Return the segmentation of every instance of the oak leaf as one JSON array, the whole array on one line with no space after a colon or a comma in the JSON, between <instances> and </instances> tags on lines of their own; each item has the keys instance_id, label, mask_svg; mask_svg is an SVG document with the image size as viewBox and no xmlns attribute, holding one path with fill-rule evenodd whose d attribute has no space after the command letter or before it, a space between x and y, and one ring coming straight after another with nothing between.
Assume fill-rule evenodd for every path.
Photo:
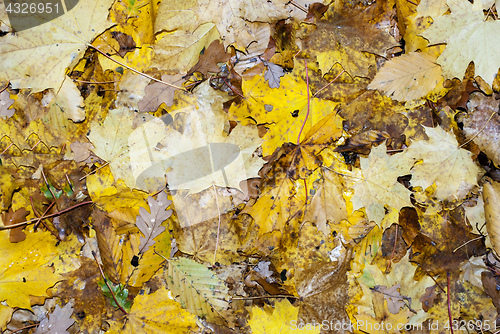
<instances>
[{"instance_id":1,"label":"oak leaf","mask_svg":"<svg viewBox=\"0 0 500 334\"><path fill-rule=\"evenodd\" d=\"M273 63L267 62L265 62L266 70L264 77L268 83L270 88L278 88L280 85L280 79L285 73L282 67L279 66Z\"/></svg>"},{"instance_id":2,"label":"oak leaf","mask_svg":"<svg viewBox=\"0 0 500 334\"><path fill-rule=\"evenodd\" d=\"M73 311L72 303L68 303L62 308L57 304L53 312L41 321L36 330L34 334L70 334L67 330L75 321L69 317L72 315Z\"/></svg>"},{"instance_id":3,"label":"oak leaf","mask_svg":"<svg viewBox=\"0 0 500 334\"><path fill-rule=\"evenodd\" d=\"M139 210L140 215L137 217L136 224L139 229L145 236L140 238L139 254L146 252L155 242L154 238L161 234L165 229L165 227L160 225L171 216L173 210L165 210L173 202L167 199L167 195L165 192L161 192L155 201L152 197L148 197L148 202L151 212L149 212L145 209L141 207Z\"/></svg>"}]
</instances>

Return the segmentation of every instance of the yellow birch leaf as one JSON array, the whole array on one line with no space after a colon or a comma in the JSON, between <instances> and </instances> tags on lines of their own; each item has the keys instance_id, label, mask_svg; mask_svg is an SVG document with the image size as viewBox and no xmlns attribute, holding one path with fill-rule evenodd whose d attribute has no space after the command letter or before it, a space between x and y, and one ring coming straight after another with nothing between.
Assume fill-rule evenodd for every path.
<instances>
[{"instance_id":1,"label":"yellow birch leaf","mask_svg":"<svg viewBox=\"0 0 500 334\"><path fill-rule=\"evenodd\" d=\"M106 333L110 334L119 333L148 334L158 334L162 333L169 334L184 334L194 332L197 328L196 321L196 317L181 307L179 303L172 299L170 291L163 287L155 292L148 295L137 295L132 306L127 318L126 324L122 328L122 324L116 321L111 322L111 327Z\"/></svg>"},{"instance_id":2,"label":"yellow birch leaf","mask_svg":"<svg viewBox=\"0 0 500 334\"><path fill-rule=\"evenodd\" d=\"M320 333L320 328L319 324L307 326L298 322L298 318L299 308L292 306L287 298L275 303L275 309L264 309L254 306L250 312L250 318L248 322L251 328L253 334L267 334L271 333L282 334L290 334L294 333L309 334Z\"/></svg>"},{"instance_id":3,"label":"yellow birch leaf","mask_svg":"<svg viewBox=\"0 0 500 334\"><path fill-rule=\"evenodd\" d=\"M53 258L59 254L55 245L56 241L53 235L49 232L27 233L25 241L18 243L10 243L8 233L0 232L0 253L2 256L0 260L0 267L3 268L0 274L0 301L6 301L10 307L17 307L31 309L29 296L48 296L46 290L62 279L62 276L54 273L52 268L50 268Z\"/></svg>"},{"instance_id":4,"label":"yellow birch leaf","mask_svg":"<svg viewBox=\"0 0 500 334\"><path fill-rule=\"evenodd\" d=\"M500 188L500 183L492 180L487 179L483 186L483 191L484 205L486 224L487 229L490 240L493 247L498 255L500 252Z\"/></svg>"},{"instance_id":5,"label":"yellow birch leaf","mask_svg":"<svg viewBox=\"0 0 500 334\"><path fill-rule=\"evenodd\" d=\"M224 311L228 309L229 305L227 299L229 299L228 290L223 281L217 277L214 273L203 265L186 258L175 258L170 260L165 275L167 282L169 288L184 307L191 312L212 322L225 323Z\"/></svg>"},{"instance_id":6,"label":"yellow birch leaf","mask_svg":"<svg viewBox=\"0 0 500 334\"><path fill-rule=\"evenodd\" d=\"M423 97L433 90L442 79L441 72L441 67L435 63L435 57L424 53L409 53L390 60L386 62L376 75L372 82L368 85L368 89L377 89L383 92L387 96L399 101L409 101L418 99Z\"/></svg>"}]
</instances>

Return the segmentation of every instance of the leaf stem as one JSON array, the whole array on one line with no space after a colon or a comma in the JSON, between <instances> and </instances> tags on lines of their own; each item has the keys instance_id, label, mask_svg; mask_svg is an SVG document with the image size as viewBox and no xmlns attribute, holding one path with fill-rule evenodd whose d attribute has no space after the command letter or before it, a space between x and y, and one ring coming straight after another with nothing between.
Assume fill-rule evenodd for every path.
<instances>
[{"instance_id":1,"label":"leaf stem","mask_svg":"<svg viewBox=\"0 0 500 334\"><path fill-rule=\"evenodd\" d=\"M331 84L345 72L344 68L336 77L324 86L318 90L314 95L313 93L313 97L316 97L320 92L326 88Z\"/></svg>"},{"instance_id":2,"label":"leaf stem","mask_svg":"<svg viewBox=\"0 0 500 334\"><path fill-rule=\"evenodd\" d=\"M40 222L44 225L46 229L52 233L59 241L62 241L58 234L52 231L40 217L37 223L35 223L34 229L36 230L38 223ZM30 201L33 211L34 215L38 217L38 213L36 212L32 197L31 195L30 197ZM43 216L48 212L55 203L56 202L51 202L47 209L45 211L42 215Z\"/></svg>"},{"instance_id":3,"label":"leaf stem","mask_svg":"<svg viewBox=\"0 0 500 334\"><path fill-rule=\"evenodd\" d=\"M10 334L13 334L22 330L38 326L41 323L35 323L37 324L28 325L17 329L11 332Z\"/></svg>"},{"instance_id":4,"label":"leaf stem","mask_svg":"<svg viewBox=\"0 0 500 334\"><path fill-rule=\"evenodd\" d=\"M450 329L452 334L454 334L452 323L451 307L450 296L450 273L448 270L447 275L447 303L448 311L449 323Z\"/></svg>"},{"instance_id":5,"label":"leaf stem","mask_svg":"<svg viewBox=\"0 0 500 334\"><path fill-rule=\"evenodd\" d=\"M135 73L143 76L154 81L161 83L174 88L184 90L184 88L163 81L155 78L137 70L130 67L114 59L96 47L90 44L87 44L89 47L95 50L110 60L130 70Z\"/></svg>"},{"instance_id":6,"label":"leaf stem","mask_svg":"<svg viewBox=\"0 0 500 334\"><path fill-rule=\"evenodd\" d=\"M128 314L128 313L119 303L111 287L108 282L108 281L98 260L97 259L95 252L92 250L92 254L97 264L102 277L112 296L114 300L114 301L120 310L126 314Z\"/></svg>"},{"instance_id":7,"label":"leaf stem","mask_svg":"<svg viewBox=\"0 0 500 334\"><path fill-rule=\"evenodd\" d=\"M306 76L307 96L307 113L298 135L297 141L297 145L300 145L300 140L301 134L303 130L309 116L310 110L310 99L309 82L308 73L307 60L304 60L305 64Z\"/></svg>"},{"instance_id":8,"label":"leaf stem","mask_svg":"<svg viewBox=\"0 0 500 334\"><path fill-rule=\"evenodd\" d=\"M220 235L221 216L221 215L219 206L217 192L214 184L212 184L215 194L216 203L218 212L218 219L217 232L217 236L214 254L214 265L216 262L216 258Z\"/></svg>"},{"instance_id":9,"label":"leaf stem","mask_svg":"<svg viewBox=\"0 0 500 334\"><path fill-rule=\"evenodd\" d=\"M286 298L299 299L298 297L290 295L269 295L267 296L261 296L243 297L234 297L230 299L235 300L251 300L255 299L274 298Z\"/></svg>"},{"instance_id":10,"label":"leaf stem","mask_svg":"<svg viewBox=\"0 0 500 334\"><path fill-rule=\"evenodd\" d=\"M0 230L6 230L20 226L37 221L37 222L41 220L42 219L53 217L69 211L77 207L84 205L93 203L93 201L86 201L77 204L69 208L59 211L55 213L44 216L37 218L32 219L19 223L7 226L0 226Z\"/></svg>"}]
</instances>

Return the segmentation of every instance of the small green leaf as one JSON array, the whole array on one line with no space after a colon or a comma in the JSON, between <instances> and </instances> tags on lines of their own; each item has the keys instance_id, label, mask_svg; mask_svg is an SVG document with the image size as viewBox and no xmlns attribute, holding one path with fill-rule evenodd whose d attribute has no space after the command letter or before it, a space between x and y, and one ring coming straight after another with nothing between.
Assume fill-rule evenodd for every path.
<instances>
[{"instance_id":1,"label":"small green leaf","mask_svg":"<svg viewBox=\"0 0 500 334\"><path fill-rule=\"evenodd\" d=\"M47 184L44 184L41 188L41 190L46 198L49 199L54 199L52 193L58 198L62 195L62 190L58 190L52 185L50 181L47 181L48 185L47 187Z\"/></svg>"},{"instance_id":2,"label":"small green leaf","mask_svg":"<svg viewBox=\"0 0 500 334\"><path fill-rule=\"evenodd\" d=\"M112 306L117 308L120 306L116 304L115 299L117 300L121 307L122 307L127 311L129 311L131 306L131 301L127 300L129 292L122 284L114 284L108 280L108 284L111 286L112 294L110 291L107 284L103 280L98 283L102 290L104 295L109 299ZM113 298L113 293L115 297Z\"/></svg>"}]
</instances>

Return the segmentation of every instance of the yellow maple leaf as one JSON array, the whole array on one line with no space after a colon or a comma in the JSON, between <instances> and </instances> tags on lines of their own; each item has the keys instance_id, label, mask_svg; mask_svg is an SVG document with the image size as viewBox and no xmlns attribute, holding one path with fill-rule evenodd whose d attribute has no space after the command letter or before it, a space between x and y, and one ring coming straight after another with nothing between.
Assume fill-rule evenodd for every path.
<instances>
[{"instance_id":1,"label":"yellow maple leaf","mask_svg":"<svg viewBox=\"0 0 500 334\"><path fill-rule=\"evenodd\" d=\"M307 98L307 86L303 79L294 74L283 76L280 81L280 88L270 89L263 75L256 75L252 79L243 81L242 86L243 94L246 98L242 105L233 104L228 112L239 121L245 121L246 118L250 117L256 120L257 124L265 124L269 126L269 131L262 137L265 141L262 145L264 157L271 154L279 147L286 142L296 143L301 141L298 137L301 132L305 134L320 120L335 110L338 104L333 102L316 98L311 98L308 113Z\"/></svg>"},{"instance_id":2,"label":"yellow maple leaf","mask_svg":"<svg viewBox=\"0 0 500 334\"><path fill-rule=\"evenodd\" d=\"M352 198L353 208L355 210L364 207L369 219L380 224L385 214L384 206L387 205L399 210L405 206L412 206L410 199L411 192L396 180L400 176L409 174L413 161L405 155L397 154L391 156L387 155L385 145L383 144L371 149L372 150L368 158L361 158L360 162L362 171L363 179L358 182L354 185L355 194Z\"/></svg>"},{"instance_id":3,"label":"yellow maple leaf","mask_svg":"<svg viewBox=\"0 0 500 334\"><path fill-rule=\"evenodd\" d=\"M432 26L424 32L423 36L429 40L431 44L447 43L446 48L436 62L441 65L443 70L443 76L447 79L462 78L469 63L474 60L476 75L481 76L485 82L491 86L500 66L500 59L498 55L500 52L500 20L486 20L480 0L473 3L457 0L448 0L447 3L451 10L451 14L434 18L434 22Z\"/></svg>"},{"instance_id":4,"label":"yellow maple leaf","mask_svg":"<svg viewBox=\"0 0 500 334\"><path fill-rule=\"evenodd\" d=\"M47 296L46 290L62 279L62 276L54 273L52 268L49 267L53 258L59 254L55 244L54 236L49 232L28 233L25 241L18 243L9 243L9 233L2 232L0 235L0 253L3 254L0 260L0 266L4 268L0 274L0 301L6 301L10 307L17 307L31 309L29 296Z\"/></svg>"},{"instance_id":5,"label":"yellow maple leaf","mask_svg":"<svg viewBox=\"0 0 500 334\"><path fill-rule=\"evenodd\" d=\"M114 321L110 321L111 327L106 333L110 334L121 333L138 333L151 334L155 333L178 334L184 334L193 332L197 329L195 316L184 309L172 297L170 291L163 287L155 292L148 295L137 295L127 317L128 320L123 328L120 322Z\"/></svg>"},{"instance_id":6,"label":"yellow maple leaf","mask_svg":"<svg viewBox=\"0 0 500 334\"><path fill-rule=\"evenodd\" d=\"M316 326L305 324L298 322L298 315L299 309L291 305L287 299L275 303L275 309L266 308L265 310L255 306L251 309L250 319L248 322L254 334L265 334L274 333L278 334L305 333L320 333L320 326L316 322Z\"/></svg>"},{"instance_id":7,"label":"yellow maple leaf","mask_svg":"<svg viewBox=\"0 0 500 334\"><path fill-rule=\"evenodd\" d=\"M85 53L88 43L100 33L113 24L107 20L108 11L114 0L90 0L79 2L71 11L51 21L33 28L4 36L0 45L0 54L5 55L0 65L0 80L9 80L13 88L31 88L36 92L49 88L59 88L65 77L66 68L71 65Z\"/></svg>"},{"instance_id":8,"label":"yellow maple leaf","mask_svg":"<svg viewBox=\"0 0 500 334\"><path fill-rule=\"evenodd\" d=\"M434 195L440 200L453 196L463 199L477 182L478 177L481 173L480 168L476 165L472 159L472 153L458 146L458 143L453 133L444 131L441 127L432 128L423 126L430 140L419 140L412 143L406 152L406 156L422 162L415 165L411 171L412 176L411 183L414 186L419 186L425 189L435 183L437 187Z\"/></svg>"}]
</instances>

